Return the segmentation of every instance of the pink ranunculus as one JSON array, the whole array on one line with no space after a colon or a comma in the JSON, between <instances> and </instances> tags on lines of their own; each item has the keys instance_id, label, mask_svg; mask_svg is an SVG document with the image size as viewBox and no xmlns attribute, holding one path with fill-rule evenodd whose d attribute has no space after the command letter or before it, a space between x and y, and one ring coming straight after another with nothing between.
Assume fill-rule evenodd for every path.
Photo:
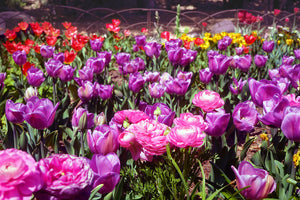
<instances>
[{"instance_id":1,"label":"pink ranunculus","mask_svg":"<svg viewBox=\"0 0 300 200\"><path fill-rule=\"evenodd\" d=\"M179 118L175 118L173 122L174 122L175 126L196 126L200 128L201 130L205 130L208 126L208 125L204 120L202 116L198 115L194 115L191 113L181 113Z\"/></svg>"},{"instance_id":2,"label":"pink ranunculus","mask_svg":"<svg viewBox=\"0 0 300 200\"><path fill-rule=\"evenodd\" d=\"M15 149L8 149L0 151L1 162L0 163L0 199L3 200L19 199L26 200L30 200L32 196L33 192L39 191L43 185L43 181L42 181L40 172L37 167L37 164L31 155L23 151Z\"/></svg>"},{"instance_id":3,"label":"pink ranunculus","mask_svg":"<svg viewBox=\"0 0 300 200\"><path fill-rule=\"evenodd\" d=\"M168 140L174 145L181 148L192 147L198 147L202 145L203 144L203 140L207 134L203 133L203 130L197 126L191 125L186 125L184 126L175 126L175 127L171 129L171 131L167 136Z\"/></svg>"},{"instance_id":4,"label":"pink ranunculus","mask_svg":"<svg viewBox=\"0 0 300 200\"><path fill-rule=\"evenodd\" d=\"M135 124L131 124L119 137L119 141L121 146L125 144L124 146L130 150L133 155L133 158L138 159L138 155L139 157L146 160L151 161L153 155L160 155L165 153L168 141L165 134L168 128L169 127L154 120L145 119ZM137 148L131 148L135 146Z\"/></svg>"},{"instance_id":5,"label":"pink ranunculus","mask_svg":"<svg viewBox=\"0 0 300 200\"><path fill-rule=\"evenodd\" d=\"M149 116L143 112L138 110L122 110L115 113L113 118L112 119L109 124L110 126L116 124L118 128L122 131L123 131L123 129L128 127L130 124L134 124L146 119L149 119ZM125 124L125 128L124 126Z\"/></svg>"},{"instance_id":6,"label":"pink ranunculus","mask_svg":"<svg viewBox=\"0 0 300 200\"><path fill-rule=\"evenodd\" d=\"M203 90L196 94L192 101L195 106L199 107L205 112L213 111L214 110L223 106L224 104L224 103L223 99L221 99L219 94L213 91L207 90Z\"/></svg>"},{"instance_id":7,"label":"pink ranunculus","mask_svg":"<svg viewBox=\"0 0 300 200\"><path fill-rule=\"evenodd\" d=\"M294 93L290 94L283 96L290 102L290 106L295 106L300 107L300 97L298 96L297 98Z\"/></svg>"},{"instance_id":8,"label":"pink ranunculus","mask_svg":"<svg viewBox=\"0 0 300 200\"><path fill-rule=\"evenodd\" d=\"M78 199L82 200L88 198L91 188L93 180L94 174L90 167L89 162L86 158L67 154L54 154L46 158L40 160L38 164L40 169L42 173L42 177L44 181L44 186L36 195L38 199Z\"/></svg>"}]
</instances>

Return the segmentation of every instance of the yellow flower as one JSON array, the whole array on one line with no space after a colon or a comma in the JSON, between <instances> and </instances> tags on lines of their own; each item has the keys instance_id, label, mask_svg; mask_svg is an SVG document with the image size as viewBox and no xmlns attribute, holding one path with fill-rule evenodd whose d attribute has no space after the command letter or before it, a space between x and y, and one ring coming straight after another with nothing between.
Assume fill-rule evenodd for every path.
<instances>
[{"instance_id":1,"label":"yellow flower","mask_svg":"<svg viewBox=\"0 0 300 200\"><path fill-rule=\"evenodd\" d=\"M255 37L257 37L257 31L252 31L252 33L251 34Z\"/></svg>"},{"instance_id":2,"label":"yellow flower","mask_svg":"<svg viewBox=\"0 0 300 200\"><path fill-rule=\"evenodd\" d=\"M210 38L211 37L211 33L207 32L204 34L204 37L206 37Z\"/></svg>"},{"instance_id":3,"label":"yellow flower","mask_svg":"<svg viewBox=\"0 0 300 200\"><path fill-rule=\"evenodd\" d=\"M265 141L268 141L269 139L267 134L265 133L261 133L260 136L261 139Z\"/></svg>"},{"instance_id":4,"label":"yellow flower","mask_svg":"<svg viewBox=\"0 0 300 200\"><path fill-rule=\"evenodd\" d=\"M281 42L279 39L277 42L278 46Z\"/></svg>"},{"instance_id":5,"label":"yellow flower","mask_svg":"<svg viewBox=\"0 0 300 200\"><path fill-rule=\"evenodd\" d=\"M223 38L222 37L220 34L215 34L212 39L213 42L216 43Z\"/></svg>"},{"instance_id":6,"label":"yellow flower","mask_svg":"<svg viewBox=\"0 0 300 200\"><path fill-rule=\"evenodd\" d=\"M219 34L223 37L227 36L228 35L227 32L222 32Z\"/></svg>"},{"instance_id":7,"label":"yellow flower","mask_svg":"<svg viewBox=\"0 0 300 200\"><path fill-rule=\"evenodd\" d=\"M288 45L292 45L293 41L293 39L286 39L286 44Z\"/></svg>"},{"instance_id":8,"label":"yellow flower","mask_svg":"<svg viewBox=\"0 0 300 200\"><path fill-rule=\"evenodd\" d=\"M293 155L293 161L296 168L299 164L300 158L300 150L298 149L297 153Z\"/></svg>"},{"instance_id":9,"label":"yellow flower","mask_svg":"<svg viewBox=\"0 0 300 200\"><path fill-rule=\"evenodd\" d=\"M206 49L210 47L210 43L207 41L204 42L204 43L200 45L201 48Z\"/></svg>"}]
</instances>

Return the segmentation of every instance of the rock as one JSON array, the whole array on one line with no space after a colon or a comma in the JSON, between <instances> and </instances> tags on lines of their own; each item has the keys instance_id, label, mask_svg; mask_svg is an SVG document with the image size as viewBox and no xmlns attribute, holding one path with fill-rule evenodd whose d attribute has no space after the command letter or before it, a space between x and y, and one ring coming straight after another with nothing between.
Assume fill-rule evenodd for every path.
<instances>
[{"instance_id":1,"label":"rock","mask_svg":"<svg viewBox=\"0 0 300 200\"><path fill-rule=\"evenodd\" d=\"M223 20L219 22L218 22L211 27L211 33L213 34L220 33L225 31L226 32L235 32L235 27L232 21L228 20Z\"/></svg>"},{"instance_id":2,"label":"rock","mask_svg":"<svg viewBox=\"0 0 300 200\"><path fill-rule=\"evenodd\" d=\"M12 29L18 25L18 23L23 21L28 23L31 22L35 21L35 18L25 13L18 11L3 11L5 12L0 12L0 35L4 33L6 30L7 29Z\"/></svg>"}]
</instances>

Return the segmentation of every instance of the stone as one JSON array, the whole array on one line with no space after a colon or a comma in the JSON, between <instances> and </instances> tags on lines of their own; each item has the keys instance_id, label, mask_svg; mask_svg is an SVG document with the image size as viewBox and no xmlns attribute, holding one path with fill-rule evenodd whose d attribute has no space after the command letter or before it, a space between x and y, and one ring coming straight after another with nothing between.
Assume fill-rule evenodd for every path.
<instances>
[{"instance_id":1,"label":"stone","mask_svg":"<svg viewBox=\"0 0 300 200\"><path fill-rule=\"evenodd\" d=\"M35 20L35 18L23 12L17 11L3 11L5 12L0 12L0 35L2 35L6 30L7 29L12 29L18 25L18 23L23 21L28 23L30 22L34 22Z\"/></svg>"},{"instance_id":2,"label":"stone","mask_svg":"<svg viewBox=\"0 0 300 200\"><path fill-rule=\"evenodd\" d=\"M218 22L211 27L211 33L214 34L224 32L235 32L235 26L231 20L230 20L224 19L226 20L223 20L219 22Z\"/></svg>"}]
</instances>

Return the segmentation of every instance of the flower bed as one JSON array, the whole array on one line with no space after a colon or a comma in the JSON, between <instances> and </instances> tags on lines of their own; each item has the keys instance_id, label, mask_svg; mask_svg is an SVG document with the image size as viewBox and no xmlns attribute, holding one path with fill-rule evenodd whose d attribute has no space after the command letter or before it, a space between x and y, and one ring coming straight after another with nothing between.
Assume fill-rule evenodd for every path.
<instances>
[{"instance_id":1,"label":"flower bed","mask_svg":"<svg viewBox=\"0 0 300 200\"><path fill-rule=\"evenodd\" d=\"M260 29L252 30L253 25L260 27L261 18L243 11L238 14L240 22L237 33L223 32L219 34L201 33L196 38L180 32L180 19L177 15L175 35L157 28L156 36L147 37L147 28L135 36L128 30L121 30L118 18L106 25L107 34L82 34L70 23L64 22L64 30L55 29L50 22L19 23L13 30L7 30L1 48L1 71L0 75L1 95L1 135L0 192L1 199L180 199L261 199L265 198L282 199L297 198L299 186L299 156L298 145L300 140L298 124L300 102L299 97L299 34L294 25L291 30L284 27L276 27L275 22L270 35L264 35ZM258 143L259 148L252 157L246 155L253 143ZM274 23L279 11L274 10ZM295 16L299 9L295 8ZM116 74L117 80L111 74Z\"/></svg>"}]
</instances>

